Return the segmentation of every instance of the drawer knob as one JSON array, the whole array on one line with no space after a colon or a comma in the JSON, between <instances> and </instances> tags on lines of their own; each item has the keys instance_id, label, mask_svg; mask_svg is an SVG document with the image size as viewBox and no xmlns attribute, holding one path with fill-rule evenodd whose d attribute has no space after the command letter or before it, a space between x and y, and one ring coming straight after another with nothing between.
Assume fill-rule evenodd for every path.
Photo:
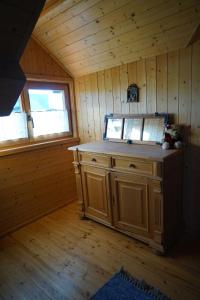
<instances>
[{"instance_id":1,"label":"drawer knob","mask_svg":"<svg viewBox=\"0 0 200 300\"><path fill-rule=\"evenodd\" d=\"M130 164L129 167L131 168L135 168L137 167L133 164Z\"/></svg>"},{"instance_id":2,"label":"drawer knob","mask_svg":"<svg viewBox=\"0 0 200 300\"><path fill-rule=\"evenodd\" d=\"M96 162L96 159L94 158L91 159L93 160L91 161Z\"/></svg>"}]
</instances>

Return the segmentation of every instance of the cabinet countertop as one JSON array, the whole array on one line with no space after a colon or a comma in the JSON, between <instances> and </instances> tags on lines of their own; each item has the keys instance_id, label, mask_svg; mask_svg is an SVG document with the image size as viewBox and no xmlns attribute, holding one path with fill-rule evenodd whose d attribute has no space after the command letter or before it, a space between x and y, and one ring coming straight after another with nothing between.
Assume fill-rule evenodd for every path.
<instances>
[{"instance_id":1,"label":"cabinet countertop","mask_svg":"<svg viewBox=\"0 0 200 300\"><path fill-rule=\"evenodd\" d=\"M77 145L72 147L67 148L70 149L68 150L87 152L97 153L109 155L115 155L131 157L146 159L157 161L162 161L170 156L180 153L180 150L174 149L167 150L163 150L160 145L152 145L130 144L114 142L106 141L99 141L97 142Z\"/></svg>"}]
</instances>

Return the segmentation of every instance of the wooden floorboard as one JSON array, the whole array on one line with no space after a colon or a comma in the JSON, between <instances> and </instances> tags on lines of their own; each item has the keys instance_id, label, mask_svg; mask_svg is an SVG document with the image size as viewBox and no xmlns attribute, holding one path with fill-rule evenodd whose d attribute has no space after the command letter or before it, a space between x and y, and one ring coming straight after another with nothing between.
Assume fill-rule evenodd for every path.
<instances>
[{"instance_id":1,"label":"wooden floorboard","mask_svg":"<svg viewBox=\"0 0 200 300\"><path fill-rule=\"evenodd\" d=\"M79 220L76 210L76 203L73 203L35 222L24 227L0 240L0 299L31 300L63 300L72 300L87 299L111 277L113 273L118 271L122 266L135 277L143 279L166 294L174 300L200 300L200 250L199 245L187 242L180 243L167 257L156 256L149 247L109 228L89 220Z\"/></svg>"}]
</instances>

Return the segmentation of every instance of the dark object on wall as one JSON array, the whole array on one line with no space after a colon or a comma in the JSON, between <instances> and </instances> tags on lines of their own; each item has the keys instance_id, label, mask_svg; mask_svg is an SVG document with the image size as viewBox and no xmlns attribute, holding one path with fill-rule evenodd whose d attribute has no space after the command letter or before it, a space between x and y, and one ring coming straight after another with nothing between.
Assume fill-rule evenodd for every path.
<instances>
[{"instance_id":1,"label":"dark object on wall","mask_svg":"<svg viewBox=\"0 0 200 300\"><path fill-rule=\"evenodd\" d=\"M37 0L39 1L28 0L24 1L20 0L11 1L9 0L0 1L0 33L1 37L0 58L0 116L5 116L10 114L21 92L26 81L25 75L24 74L20 67L19 62L34 28L46 0Z\"/></svg>"},{"instance_id":2,"label":"dark object on wall","mask_svg":"<svg viewBox=\"0 0 200 300\"><path fill-rule=\"evenodd\" d=\"M139 102L139 89L136 84L133 84L129 85L129 86L127 90L127 103L134 102Z\"/></svg>"}]
</instances>

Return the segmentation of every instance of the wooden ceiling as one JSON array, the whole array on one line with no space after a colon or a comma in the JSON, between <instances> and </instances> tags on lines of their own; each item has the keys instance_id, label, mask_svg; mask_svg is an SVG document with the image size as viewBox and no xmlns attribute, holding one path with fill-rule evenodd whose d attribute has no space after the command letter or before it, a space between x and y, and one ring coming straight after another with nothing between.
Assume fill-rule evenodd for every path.
<instances>
[{"instance_id":1,"label":"wooden ceiling","mask_svg":"<svg viewBox=\"0 0 200 300\"><path fill-rule=\"evenodd\" d=\"M78 77L87 74L144 58L156 55L187 46L200 22L200 0L47 0L43 11L35 28L33 36L53 56L75 77Z\"/></svg>"}]
</instances>

